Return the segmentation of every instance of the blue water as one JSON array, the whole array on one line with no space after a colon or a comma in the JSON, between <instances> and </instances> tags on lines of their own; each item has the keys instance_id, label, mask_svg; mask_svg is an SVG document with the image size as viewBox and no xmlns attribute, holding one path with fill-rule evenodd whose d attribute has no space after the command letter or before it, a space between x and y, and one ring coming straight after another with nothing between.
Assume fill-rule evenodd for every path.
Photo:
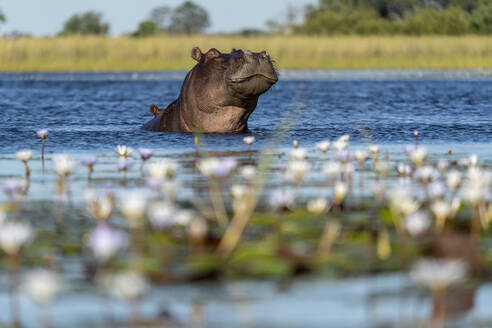
<instances>
[{"instance_id":1,"label":"blue water","mask_svg":"<svg viewBox=\"0 0 492 328\"><path fill-rule=\"evenodd\" d=\"M249 127L259 142L255 146L262 146L280 127L291 126L284 141L285 145L295 138L305 145L311 145L322 139L332 139L344 133L350 134L354 142L370 142L388 144L412 142L411 131L419 129L423 143L438 144L489 143L492 139L492 73L485 71L308 71L293 72L282 72L279 83L261 97L257 109L250 118ZM35 132L43 127L50 130L47 152L98 152L112 150L116 144L125 144L136 147L146 146L170 150L193 150L193 139L189 134L169 133L153 133L141 130L141 125L152 117L148 107L152 102L164 107L177 97L185 72L170 73L76 73L0 74L0 153L11 153L23 148L39 148L39 141L35 137ZM233 149L242 145L242 135L209 135L206 139L210 147L220 149Z\"/></svg>"}]
</instances>

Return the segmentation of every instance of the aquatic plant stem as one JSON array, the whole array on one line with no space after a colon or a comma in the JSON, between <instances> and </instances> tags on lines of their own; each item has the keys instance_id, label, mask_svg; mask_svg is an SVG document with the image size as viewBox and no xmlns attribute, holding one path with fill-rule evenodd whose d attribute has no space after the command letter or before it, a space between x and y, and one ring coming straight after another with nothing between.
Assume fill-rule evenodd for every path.
<instances>
[{"instance_id":1,"label":"aquatic plant stem","mask_svg":"<svg viewBox=\"0 0 492 328\"><path fill-rule=\"evenodd\" d=\"M44 173L45 164L44 157L45 144L45 140L44 138L40 141L42 141L42 169Z\"/></svg>"},{"instance_id":2,"label":"aquatic plant stem","mask_svg":"<svg viewBox=\"0 0 492 328\"><path fill-rule=\"evenodd\" d=\"M229 218L227 216L224 203L221 192L218 182L214 181L210 181L208 182L210 196L217 221L221 226L225 226L229 222Z\"/></svg>"},{"instance_id":3,"label":"aquatic plant stem","mask_svg":"<svg viewBox=\"0 0 492 328\"><path fill-rule=\"evenodd\" d=\"M430 328L440 328L444 327L445 320L446 292L446 287L438 287L431 290L431 294L433 302L433 306L432 313L430 319Z\"/></svg>"},{"instance_id":4,"label":"aquatic plant stem","mask_svg":"<svg viewBox=\"0 0 492 328\"><path fill-rule=\"evenodd\" d=\"M10 255L9 264L9 289L10 307L11 321L13 327L19 326L20 320L20 309L18 296L19 272L20 261L18 253L13 253L15 254Z\"/></svg>"},{"instance_id":5,"label":"aquatic plant stem","mask_svg":"<svg viewBox=\"0 0 492 328\"><path fill-rule=\"evenodd\" d=\"M25 175L27 181L30 177L30 171L27 161L24 161L25 169Z\"/></svg>"}]
</instances>

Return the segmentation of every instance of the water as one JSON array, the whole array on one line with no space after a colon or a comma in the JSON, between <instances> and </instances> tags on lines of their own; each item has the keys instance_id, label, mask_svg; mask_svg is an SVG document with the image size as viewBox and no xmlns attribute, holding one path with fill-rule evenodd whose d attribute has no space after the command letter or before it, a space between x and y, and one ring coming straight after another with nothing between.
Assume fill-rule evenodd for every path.
<instances>
[{"instance_id":1,"label":"water","mask_svg":"<svg viewBox=\"0 0 492 328\"><path fill-rule=\"evenodd\" d=\"M450 160L462 158L472 153L478 154L481 164L492 165L492 71L293 71L282 72L280 82L262 97L249 122L250 133L257 138L254 149L261 149L277 136L282 135L276 153L281 160L285 159L285 151L296 138L303 147L313 147L314 143L323 139L332 140L348 132L355 149L374 142L390 153L393 161L406 158L401 146L414 142L412 132L417 128L420 132L420 140L435 158L452 149ZM159 73L76 73L0 74L0 177L23 176L23 166L13 155L18 149L31 148L36 150L35 159L29 163L32 171L29 200L56 200L55 176L48 161L45 173L40 166L40 141L34 136L37 130L47 128L50 132L46 144L47 158L56 153L69 153L78 159L92 153L99 157L94 176L98 188L122 178L116 170L114 148L117 144L154 148L158 157L179 160L182 170L178 173L182 186L178 198L184 200L192 196L191 190L197 179L189 154L194 151L193 137L189 134L148 132L140 129L141 125L151 118L149 106L152 102L164 107L177 97L185 72ZM208 327L366 327L403 322L424 322L431 311L428 301L408 280L405 273L334 280L316 277L285 282L263 281L219 282L154 286L142 304L142 314L152 319L165 309L179 325L189 326L198 299L203 305L204 319ZM65 292L51 310L56 327L90 326L102 325L101 296L85 281L83 264L79 257L64 256L61 262L72 289ZM490 283L485 282L477 292L475 309L454 323L453 327L469 327L477 317L482 323L492 320L488 309L492 293ZM235 135L205 135L200 146L219 151L244 151L243 134ZM30 328L36 326L37 315L36 306L23 294L21 300L23 323ZM87 184L86 171L79 167L71 180L75 201ZM127 305L112 301L111 310L120 321L129 316ZM0 308L8 308L6 276L0 273ZM321 188L319 184L305 188L303 196L315 197ZM310 151L307 158L319 167L324 157L318 153ZM39 219L50 231L55 229L51 217ZM8 311L0 312L0 322L8 322ZM137 181L140 175L135 168L128 177ZM246 162L250 155L235 153ZM117 192L125 188L116 183ZM413 289L411 293L401 292L408 288ZM0 201L7 200L2 192ZM276 183L269 181L267 189Z\"/></svg>"},{"instance_id":2,"label":"water","mask_svg":"<svg viewBox=\"0 0 492 328\"><path fill-rule=\"evenodd\" d=\"M249 128L259 141L255 146L260 146L280 127L291 123L292 129L282 145L288 145L294 137L307 147L322 139L332 139L344 133L350 134L354 143L366 142L396 144L411 142L411 132L416 129L420 130L422 142L433 144L456 144L489 143L492 139L492 104L489 99L492 92L492 78L487 71L422 71L376 71L371 74L366 72L283 72L278 84L261 97L257 108L250 118ZM62 74L4 74L0 76L0 107L2 115L0 122L0 152L6 154L22 148L39 148L39 141L35 137L35 131L45 127L50 130L47 152L98 152L111 151L117 143L140 147L144 146L171 151L193 150L193 140L190 135L177 133L152 133L141 130L140 126L152 117L149 111L151 102L164 107L178 96L184 72L173 73L148 73L130 74L126 73ZM205 139L210 147L222 150L243 147L242 135L210 135Z\"/></svg>"}]
</instances>

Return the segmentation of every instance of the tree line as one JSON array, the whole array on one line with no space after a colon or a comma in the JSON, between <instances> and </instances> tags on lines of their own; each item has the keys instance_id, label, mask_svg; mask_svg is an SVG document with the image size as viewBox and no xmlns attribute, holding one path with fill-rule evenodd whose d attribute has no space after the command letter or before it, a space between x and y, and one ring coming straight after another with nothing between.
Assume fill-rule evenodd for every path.
<instances>
[{"instance_id":1,"label":"tree line","mask_svg":"<svg viewBox=\"0 0 492 328\"><path fill-rule=\"evenodd\" d=\"M296 26L295 32L303 34L327 35L340 34L397 34L420 35L426 34L445 35L478 34L492 34L492 0L320 0L318 6L307 6L305 14L305 19L303 24Z\"/></svg>"},{"instance_id":2,"label":"tree line","mask_svg":"<svg viewBox=\"0 0 492 328\"><path fill-rule=\"evenodd\" d=\"M268 33L277 34L338 35L356 34L361 35L389 35L393 34L428 35L492 34L492 0L319 0L318 4L299 8L289 5L284 19L272 19L265 22L269 32L258 30L246 30L239 34L248 35L255 35ZM153 9L145 20L141 21L133 32L128 34L133 37L146 37L161 34L202 34L210 25L210 18L206 9L191 1L186 1L176 7L162 6ZM108 35L110 26L99 12L90 11L82 14L75 14L66 21L58 35L62 36L73 35ZM6 22L6 17L0 9L0 23ZM299 16L305 16L300 21Z\"/></svg>"}]
</instances>

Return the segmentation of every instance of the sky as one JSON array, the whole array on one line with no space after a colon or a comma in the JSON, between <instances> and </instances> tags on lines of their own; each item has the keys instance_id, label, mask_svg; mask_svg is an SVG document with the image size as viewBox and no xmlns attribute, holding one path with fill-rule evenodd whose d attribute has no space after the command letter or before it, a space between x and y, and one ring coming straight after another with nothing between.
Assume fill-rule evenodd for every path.
<instances>
[{"instance_id":1,"label":"sky","mask_svg":"<svg viewBox=\"0 0 492 328\"><path fill-rule=\"evenodd\" d=\"M162 5L177 6L184 0L0 0L0 8L4 13L7 19L5 24L0 25L0 33L9 32L14 30L31 34L37 36L44 36L53 35L60 31L64 23L72 14L92 10L100 11L111 26L110 35L120 35L135 30L139 22L147 18L151 9ZM265 28L265 21L272 18L277 19L285 16L286 8L289 3L300 8L309 3L316 4L318 0L207 0L201 1L195 0L195 2L206 8L210 15L212 25L207 32L232 32L247 28Z\"/></svg>"}]
</instances>

